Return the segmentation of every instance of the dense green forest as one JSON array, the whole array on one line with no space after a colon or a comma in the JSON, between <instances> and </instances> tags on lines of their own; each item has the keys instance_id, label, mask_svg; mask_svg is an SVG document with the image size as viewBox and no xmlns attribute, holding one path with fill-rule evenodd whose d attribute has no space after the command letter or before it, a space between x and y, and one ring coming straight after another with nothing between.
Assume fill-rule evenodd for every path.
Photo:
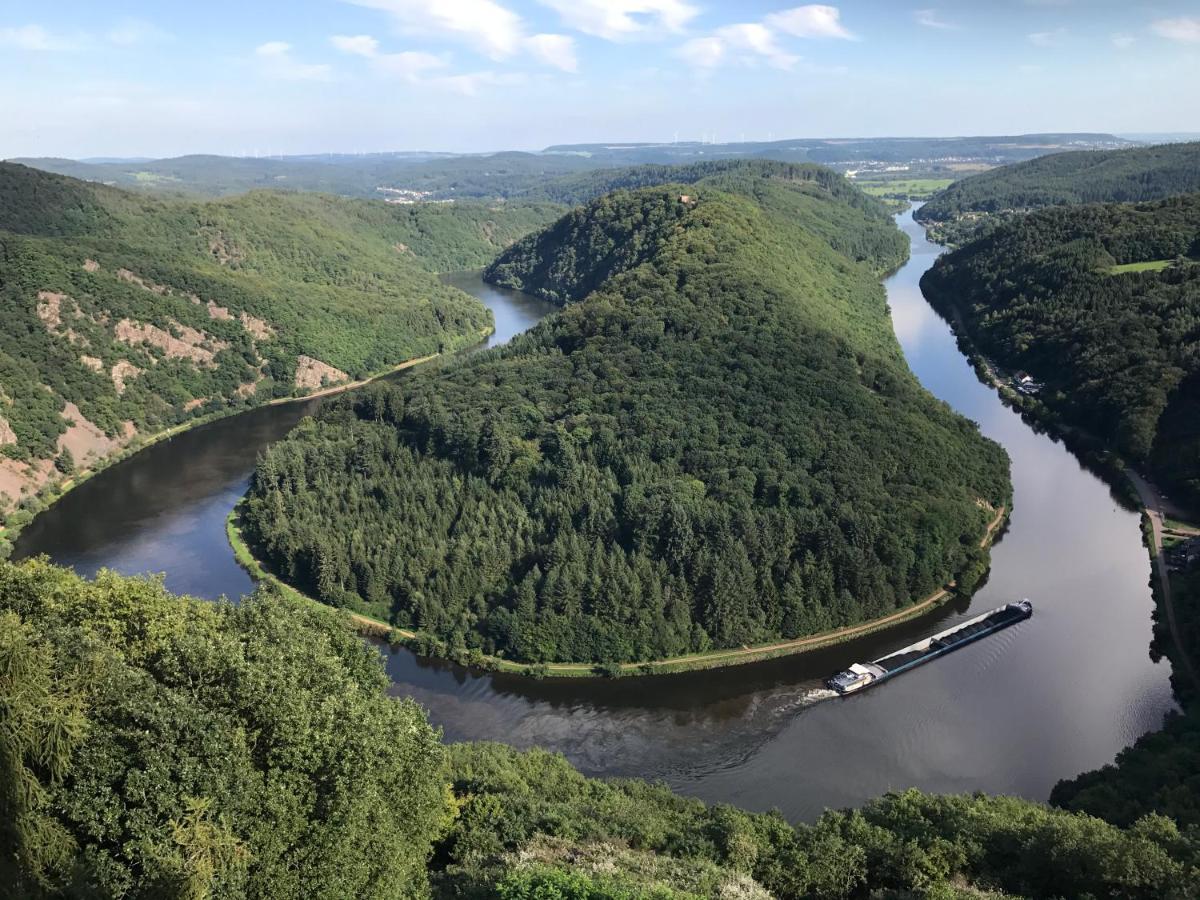
<instances>
[{"instance_id":1,"label":"dense green forest","mask_svg":"<svg viewBox=\"0 0 1200 900\"><path fill-rule=\"evenodd\" d=\"M1024 369L1046 384L1037 399L1054 414L1105 439L1131 461L1149 466L1158 476L1195 502L1200 499L1200 267L1200 194L1145 204L1093 205L1036 212L1004 224L985 237L941 258L921 281L929 301L949 316L959 312L967 334L980 350L1011 371Z\"/></svg>"},{"instance_id":2,"label":"dense green forest","mask_svg":"<svg viewBox=\"0 0 1200 900\"><path fill-rule=\"evenodd\" d=\"M1200 892L1200 844L1168 818L1150 812L1126 827L1012 798L892 793L853 811L826 812L813 826L684 798L645 782L587 780L559 756L486 744L443 745L413 701L390 698L380 658L336 611L296 606L264 590L234 606L173 597L157 581L102 574L92 583L41 561L0 565L0 895L17 898L106 897L153 900L209 898L508 898L512 900L654 898L1079 897L1188 898Z\"/></svg>"},{"instance_id":3,"label":"dense green forest","mask_svg":"<svg viewBox=\"0 0 1200 900\"><path fill-rule=\"evenodd\" d=\"M1003 451L922 389L907 369L891 327L878 274L903 260L908 245L881 206L830 174L805 165L743 164L705 181L610 194L506 251L489 271L493 279L555 299L567 307L505 346L333 402L263 456L245 506L246 535L262 558L289 582L329 603L419 630L452 652L475 649L526 661L628 661L803 635L893 612L960 575L967 592L987 564L979 543L995 506L1006 503L1010 491Z\"/></svg>"},{"instance_id":4,"label":"dense green forest","mask_svg":"<svg viewBox=\"0 0 1200 900\"><path fill-rule=\"evenodd\" d=\"M966 216L1020 211L1047 206L1073 205L1086 203L1148 201L1200 190L1200 143L1185 143L1103 151L1081 151L1054 154L999 168L957 181L923 206L915 215L924 224L942 223Z\"/></svg>"},{"instance_id":5,"label":"dense green forest","mask_svg":"<svg viewBox=\"0 0 1200 900\"><path fill-rule=\"evenodd\" d=\"M324 382L358 378L412 358L474 343L490 326L490 314L477 300L441 283L434 272L482 265L504 247L561 212L558 207L477 203L397 206L320 195L261 192L209 203L157 199L0 163L0 296L7 311L0 326L0 455L9 460L0 474L0 490L13 502L45 480L50 459L66 456L62 467L90 464L138 434L152 433L190 418L319 387Z\"/></svg>"}]
</instances>

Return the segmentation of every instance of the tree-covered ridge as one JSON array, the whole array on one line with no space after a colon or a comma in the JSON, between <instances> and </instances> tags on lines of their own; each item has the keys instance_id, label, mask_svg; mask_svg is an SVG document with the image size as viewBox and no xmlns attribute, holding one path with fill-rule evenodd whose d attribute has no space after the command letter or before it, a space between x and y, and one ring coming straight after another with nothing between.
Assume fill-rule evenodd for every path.
<instances>
[{"instance_id":1,"label":"tree-covered ridge","mask_svg":"<svg viewBox=\"0 0 1200 900\"><path fill-rule=\"evenodd\" d=\"M14 462L2 462L0 489L12 503L49 477L49 461L66 453L73 463L91 464L137 433L154 433L189 418L368 375L403 361L476 342L490 325L490 315L477 300L440 282L434 272L478 266L559 211L554 207L460 204L396 206L324 196L260 192L208 203L153 198L0 163L0 295L7 311L0 329L0 452Z\"/></svg>"},{"instance_id":2,"label":"tree-covered ridge","mask_svg":"<svg viewBox=\"0 0 1200 900\"><path fill-rule=\"evenodd\" d=\"M941 258L921 282L932 303L947 314L960 313L967 332L982 350L1010 370L1025 369L1045 385L1038 398L1064 419L1107 439L1131 460L1149 463L1160 475L1200 500L1200 294L1200 268L1191 257L1200 254L1200 194L1139 205L1098 205L1035 212L999 227L993 233ZM1116 267L1163 260L1162 268Z\"/></svg>"},{"instance_id":3,"label":"tree-covered ridge","mask_svg":"<svg viewBox=\"0 0 1200 900\"><path fill-rule=\"evenodd\" d=\"M1102 202L1149 201L1200 190L1200 142L1104 151L1080 151L1049 155L995 169L957 181L923 206L915 215L918 220L927 223L947 222L968 214L990 214L1052 206Z\"/></svg>"},{"instance_id":4,"label":"tree-covered ridge","mask_svg":"<svg viewBox=\"0 0 1200 900\"><path fill-rule=\"evenodd\" d=\"M981 573L985 555L978 547L993 507L1006 502L1009 490L1004 453L921 388L903 363L875 272L901 257L899 240L878 241L885 251L857 263L801 224L800 212L847 225L837 242L848 245L884 226L874 201L860 201L861 211L813 191L813 182L760 177L741 195L700 184L685 197L678 186L617 193L592 204L504 254L492 270L530 290L574 302L507 346L337 402L263 456L244 511L247 536L278 574L323 600L424 632L453 649L476 649L528 661L639 660L812 633L893 612L969 570L964 588Z\"/></svg>"},{"instance_id":5,"label":"tree-covered ridge","mask_svg":"<svg viewBox=\"0 0 1200 900\"><path fill-rule=\"evenodd\" d=\"M412 898L608 898L723 898L1112 897L1182 900L1200 891L1197 836L1158 814L1140 815L1127 827L1013 798L890 794L855 810L826 812L814 825L791 825L781 817L699 802L642 781L586 779L560 756L487 744L442 745L414 702L390 698L380 658L339 615L263 593L234 606L170 596L157 581L102 574L92 583L41 561L0 565L0 896L21 898L124 897L130 900Z\"/></svg>"},{"instance_id":6,"label":"tree-covered ridge","mask_svg":"<svg viewBox=\"0 0 1200 900\"><path fill-rule=\"evenodd\" d=\"M445 750L415 703L390 699L378 657L334 613L297 608L266 594L234 606L173 597L157 582L102 573L93 583L39 561L0 567L0 896L13 897L233 898L420 897L433 842L454 813L446 791Z\"/></svg>"}]
</instances>

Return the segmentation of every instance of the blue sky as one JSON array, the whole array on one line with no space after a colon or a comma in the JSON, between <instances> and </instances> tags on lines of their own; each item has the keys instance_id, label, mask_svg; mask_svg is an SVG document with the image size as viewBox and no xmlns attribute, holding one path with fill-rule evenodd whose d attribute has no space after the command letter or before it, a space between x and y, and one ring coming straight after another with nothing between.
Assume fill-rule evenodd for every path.
<instances>
[{"instance_id":1,"label":"blue sky","mask_svg":"<svg viewBox=\"0 0 1200 900\"><path fill-rule=\"evenodd\" d=\"M844 136L988 134L1042 131L1200 131L1200 3L1066 0L994 0L990 2L847 0L837 5L679 0L208 0L204 3L138 0L3 0L0 11L0 155L174 155L192 152L250 154L407 149L459 150L530 149L566 142Z\"/></svg>"}]
</instances>

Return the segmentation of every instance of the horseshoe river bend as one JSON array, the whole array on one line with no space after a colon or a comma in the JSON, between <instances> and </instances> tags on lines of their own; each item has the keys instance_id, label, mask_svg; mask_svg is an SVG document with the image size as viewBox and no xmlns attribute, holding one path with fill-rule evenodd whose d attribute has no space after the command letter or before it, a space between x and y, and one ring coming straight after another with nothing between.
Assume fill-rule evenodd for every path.
<instances>
[{"instance_id":1,"label":"horseshoe river bend","mask_svg":"<svg viewBox=\"0 0 1200 900\"><path fill-rule=\"evenodd\" d=\"M1045 800L1055 781L1107 763L1172 709L1168 663L1150 660L1152 597L1137 513L1121 508L1106 486L1060 443L1030 427L975 375L946 324L924 300L917 283L941 250L927 241L909 211L897 219L912 241L911 260L885 281L896 333L912 370L932 393L978 424L1011 455L1015 501L1008 529L993 549L990 579L968 604L952 603L884 632L808 653L730 668L647 678L534 680L514 675L478 673L381 645L395 693L415 696L449 740L493 740L560 751L587 774L634 776L664 781L682 793L753 809L778 808L791 820L812 820L826 807L851 806L891 789L914 786L934 792L985 791ZM26 528L15 547L15 558L43 554L88 576L104 566L127 574L162 572L170 589L206 598L241 596L254 588L226 542L225 519L245 490L258 453L320 404L321 400L257 409L179 434L108 469L67 494ZM874 658L976 613L1025 597L1037 606L1035 618L856 697L829 699L823 677L855 661ZM493 309L497 327L490 343L505 342L551 311L548 305L464 274L449 279Z\"/></svg>"}]
</instances>

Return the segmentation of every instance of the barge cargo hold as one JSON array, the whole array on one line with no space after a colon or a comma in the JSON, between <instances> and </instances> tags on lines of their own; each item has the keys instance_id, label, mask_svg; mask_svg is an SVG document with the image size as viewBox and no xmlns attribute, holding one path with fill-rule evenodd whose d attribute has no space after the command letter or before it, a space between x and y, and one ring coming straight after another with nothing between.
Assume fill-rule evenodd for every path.
<instances>
[{"instance_id":1,"label":"barge cargo hold","mask_svg":"<svg viewBox=\"0 0 1200 900\"><path fill-rule=\"evenodd\" d=\"M826 686L841 694L849 694L877 684L894 676L1031 617L1032 605L1027 598L1019 603L1010 603L968 620L869 663L855 663L849 669L827 679Z\"/></svg>"}]
</instances>

